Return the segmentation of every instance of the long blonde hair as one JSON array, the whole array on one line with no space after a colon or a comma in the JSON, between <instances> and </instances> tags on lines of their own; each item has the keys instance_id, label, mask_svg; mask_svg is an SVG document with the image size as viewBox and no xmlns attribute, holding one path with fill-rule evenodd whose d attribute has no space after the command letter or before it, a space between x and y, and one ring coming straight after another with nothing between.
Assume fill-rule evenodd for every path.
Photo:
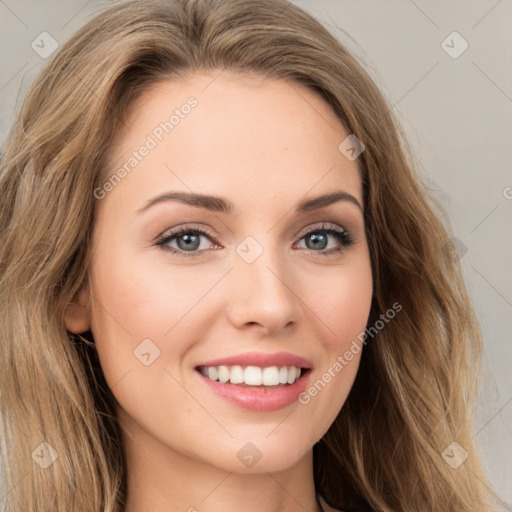
<instances>
[{"instance_id":1,"label":"long blonde hair","mask_svg":"<svg viewBox=\"0 0 512 512\"><path fill-rule=\"evenodd\" d=\"M472 437L472 415L482 344L480 331L467 295L451 235L416 174L413 157L391 109L365 70L325 28L301 9L283 0L135 0L114 5L89 22L62 46L31 87L5 145L0 171L0 288L2 320L0 326L1 451L8 511L121 512L126 494L126 468L114 406L115 400L104 379L90 332L78 337L65 330L64 310L87 281L95 206L94 189L101 184L116 135L133 100L155 82L174 79L197 70L237 70L304 84L323 96L347 130L365 144L365 150L358 159L364 189L365 219L375 285L369 325L373 325L392 304L398 302L404 309L367 343L351 393L328 433L313 448L316 491L333 507L386 511L485 512L491 510L492 487L482 471ZM455 441L469 456L456 470L447 463L441 453Z\"/></svg>"}]
</instances>

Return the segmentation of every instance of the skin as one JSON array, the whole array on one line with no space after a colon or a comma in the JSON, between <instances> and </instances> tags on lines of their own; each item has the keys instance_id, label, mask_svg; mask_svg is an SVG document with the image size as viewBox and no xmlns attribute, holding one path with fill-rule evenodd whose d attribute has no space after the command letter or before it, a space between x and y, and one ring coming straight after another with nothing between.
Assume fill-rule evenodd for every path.
<instances>
[{"instance_id":1,"label":"skin","mask_svg":"<svg viewBox=\"0 0 512 512\"><path fill-rule=\"evenodd\" d=\"M317 381L366 327L372 296L372 275L362 210L346 200L301 215L293 212L297 201L341 189L353 195L363 207L362 187L356 161L350 161L337 148L348 134L325 100L300 84L223 71L220 75L203 72L156 85L136 100L124 130L118 135L111 173L121 166L156 127L193 95L199 104L116 186L97 202L97 219L94 227L89 289L82 290L66 315L66 327L73 332L92 331L106 380L118 402L117 410L128 466L128 497L125 512L201 511L319 511L313 482L312 447L329 428L345 402L357 372L362 352L357 354L307 405L296 402L281 410L266 412L248 411L230 403L210 391L199 378L194 367L203 361L253 351L271 353L284 351L303 356L314 363L310 383ZM157 204L140 215L135 212L151 198L170 190L220 195L234 203L239 214L218 213L174 201ZM195 259L175 255L154 244L158 236L180 225L211 229L216 238L202 237ZM316 249L304 232L308 227L321 227L323 221L351 232L356 242L345 249L332 234L327 234L327 245ZM235 250L248 235L259 243L264 252L249 265ZM160 355L146 367L133 352L148 337L160 349ZM249 441L263 454L260 460L250 468L241 463L236 453ZM187 254L182 237L167 244ZM334 247L343 247L340 253L325 255Z\"/></svg>"}]
</instances>

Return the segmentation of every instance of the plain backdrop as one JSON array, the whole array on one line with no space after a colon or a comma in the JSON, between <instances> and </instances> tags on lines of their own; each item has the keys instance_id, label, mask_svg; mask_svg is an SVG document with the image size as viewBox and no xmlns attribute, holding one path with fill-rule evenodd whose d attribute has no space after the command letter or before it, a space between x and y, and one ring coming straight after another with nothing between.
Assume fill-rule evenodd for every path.
<instances>
[{"instance_id":1,"label":"plain backdrop","mask_svg":"<svg viewBox=\"0 0 512 512\"><path fill-rule=\"evenodd\" d=\"M485 376L475 413L475 435L484 465L499 493L509 504L512 500L512 229L512 0L385 0L294 0L296 4L313 14L354 53L377 83L399 116L419 160L421 173L450 216L466 280L485 338L484 368ZM79 0L0 0L0 145L4 140L29 85L47 61L31 47L45 31L60 45L107 2Z\"/></svg>"}]
</instances>

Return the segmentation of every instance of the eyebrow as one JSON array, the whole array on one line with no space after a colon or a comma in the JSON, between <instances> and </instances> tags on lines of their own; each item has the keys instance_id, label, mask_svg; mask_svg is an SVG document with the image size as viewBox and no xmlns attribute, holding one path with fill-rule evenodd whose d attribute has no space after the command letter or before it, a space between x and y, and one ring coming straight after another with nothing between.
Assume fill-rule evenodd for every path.
<instances>
[{"instance_id":1,"label":"eyebrow","mask_svg":"<svg viewBox=\"0 0 512 512\"><path fill-rule=\"evenodd\" d=\"M192 206L206 209L215 212L228 214L232 214L235 210L234 204L224 198L210 195L186 192L171 191L162 194L147 201L136 213L140 214L157 204L172 201L177 201ZM330 205L342 201L354 204L363 212L363 208L359 202L354 196L343 190L334 191L334 192L303 200L296 205L296 213L303 213L329 206Z\"/></svg>"}]
</instances>

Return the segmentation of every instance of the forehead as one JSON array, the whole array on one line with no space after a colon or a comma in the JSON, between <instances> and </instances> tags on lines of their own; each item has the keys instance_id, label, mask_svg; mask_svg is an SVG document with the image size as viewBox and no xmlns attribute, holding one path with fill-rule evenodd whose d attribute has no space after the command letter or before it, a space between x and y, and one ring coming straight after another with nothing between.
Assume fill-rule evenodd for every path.
<instances>
[{"instance_id":1,"label":"forehead","mask_svg":"<svg viewBox=\"0 0 512 512\"><path fill-rule=\"evenodd\" d=\"M136 210L140 205L140 200L167 188L229 196L246 204L258 197L264 200L283 199L287 194L295 202L311 190L313 194L342 187L362 201L361 183L356 162L348 160L337 148L348 134L333 110L318 94L301 84L284 80L224 71L196 73L185 78L158 83L140 95L131 107L125 126L118 136L109 172L114 174L123 164L131 172L110 195L119 197L121 189L129 196L137 195L138 204L131 204ZM152 147L144 157L134 162L134 153L144 146ZM126 165L131 158L133 166Z\"/></svg>"}]
</instances>

